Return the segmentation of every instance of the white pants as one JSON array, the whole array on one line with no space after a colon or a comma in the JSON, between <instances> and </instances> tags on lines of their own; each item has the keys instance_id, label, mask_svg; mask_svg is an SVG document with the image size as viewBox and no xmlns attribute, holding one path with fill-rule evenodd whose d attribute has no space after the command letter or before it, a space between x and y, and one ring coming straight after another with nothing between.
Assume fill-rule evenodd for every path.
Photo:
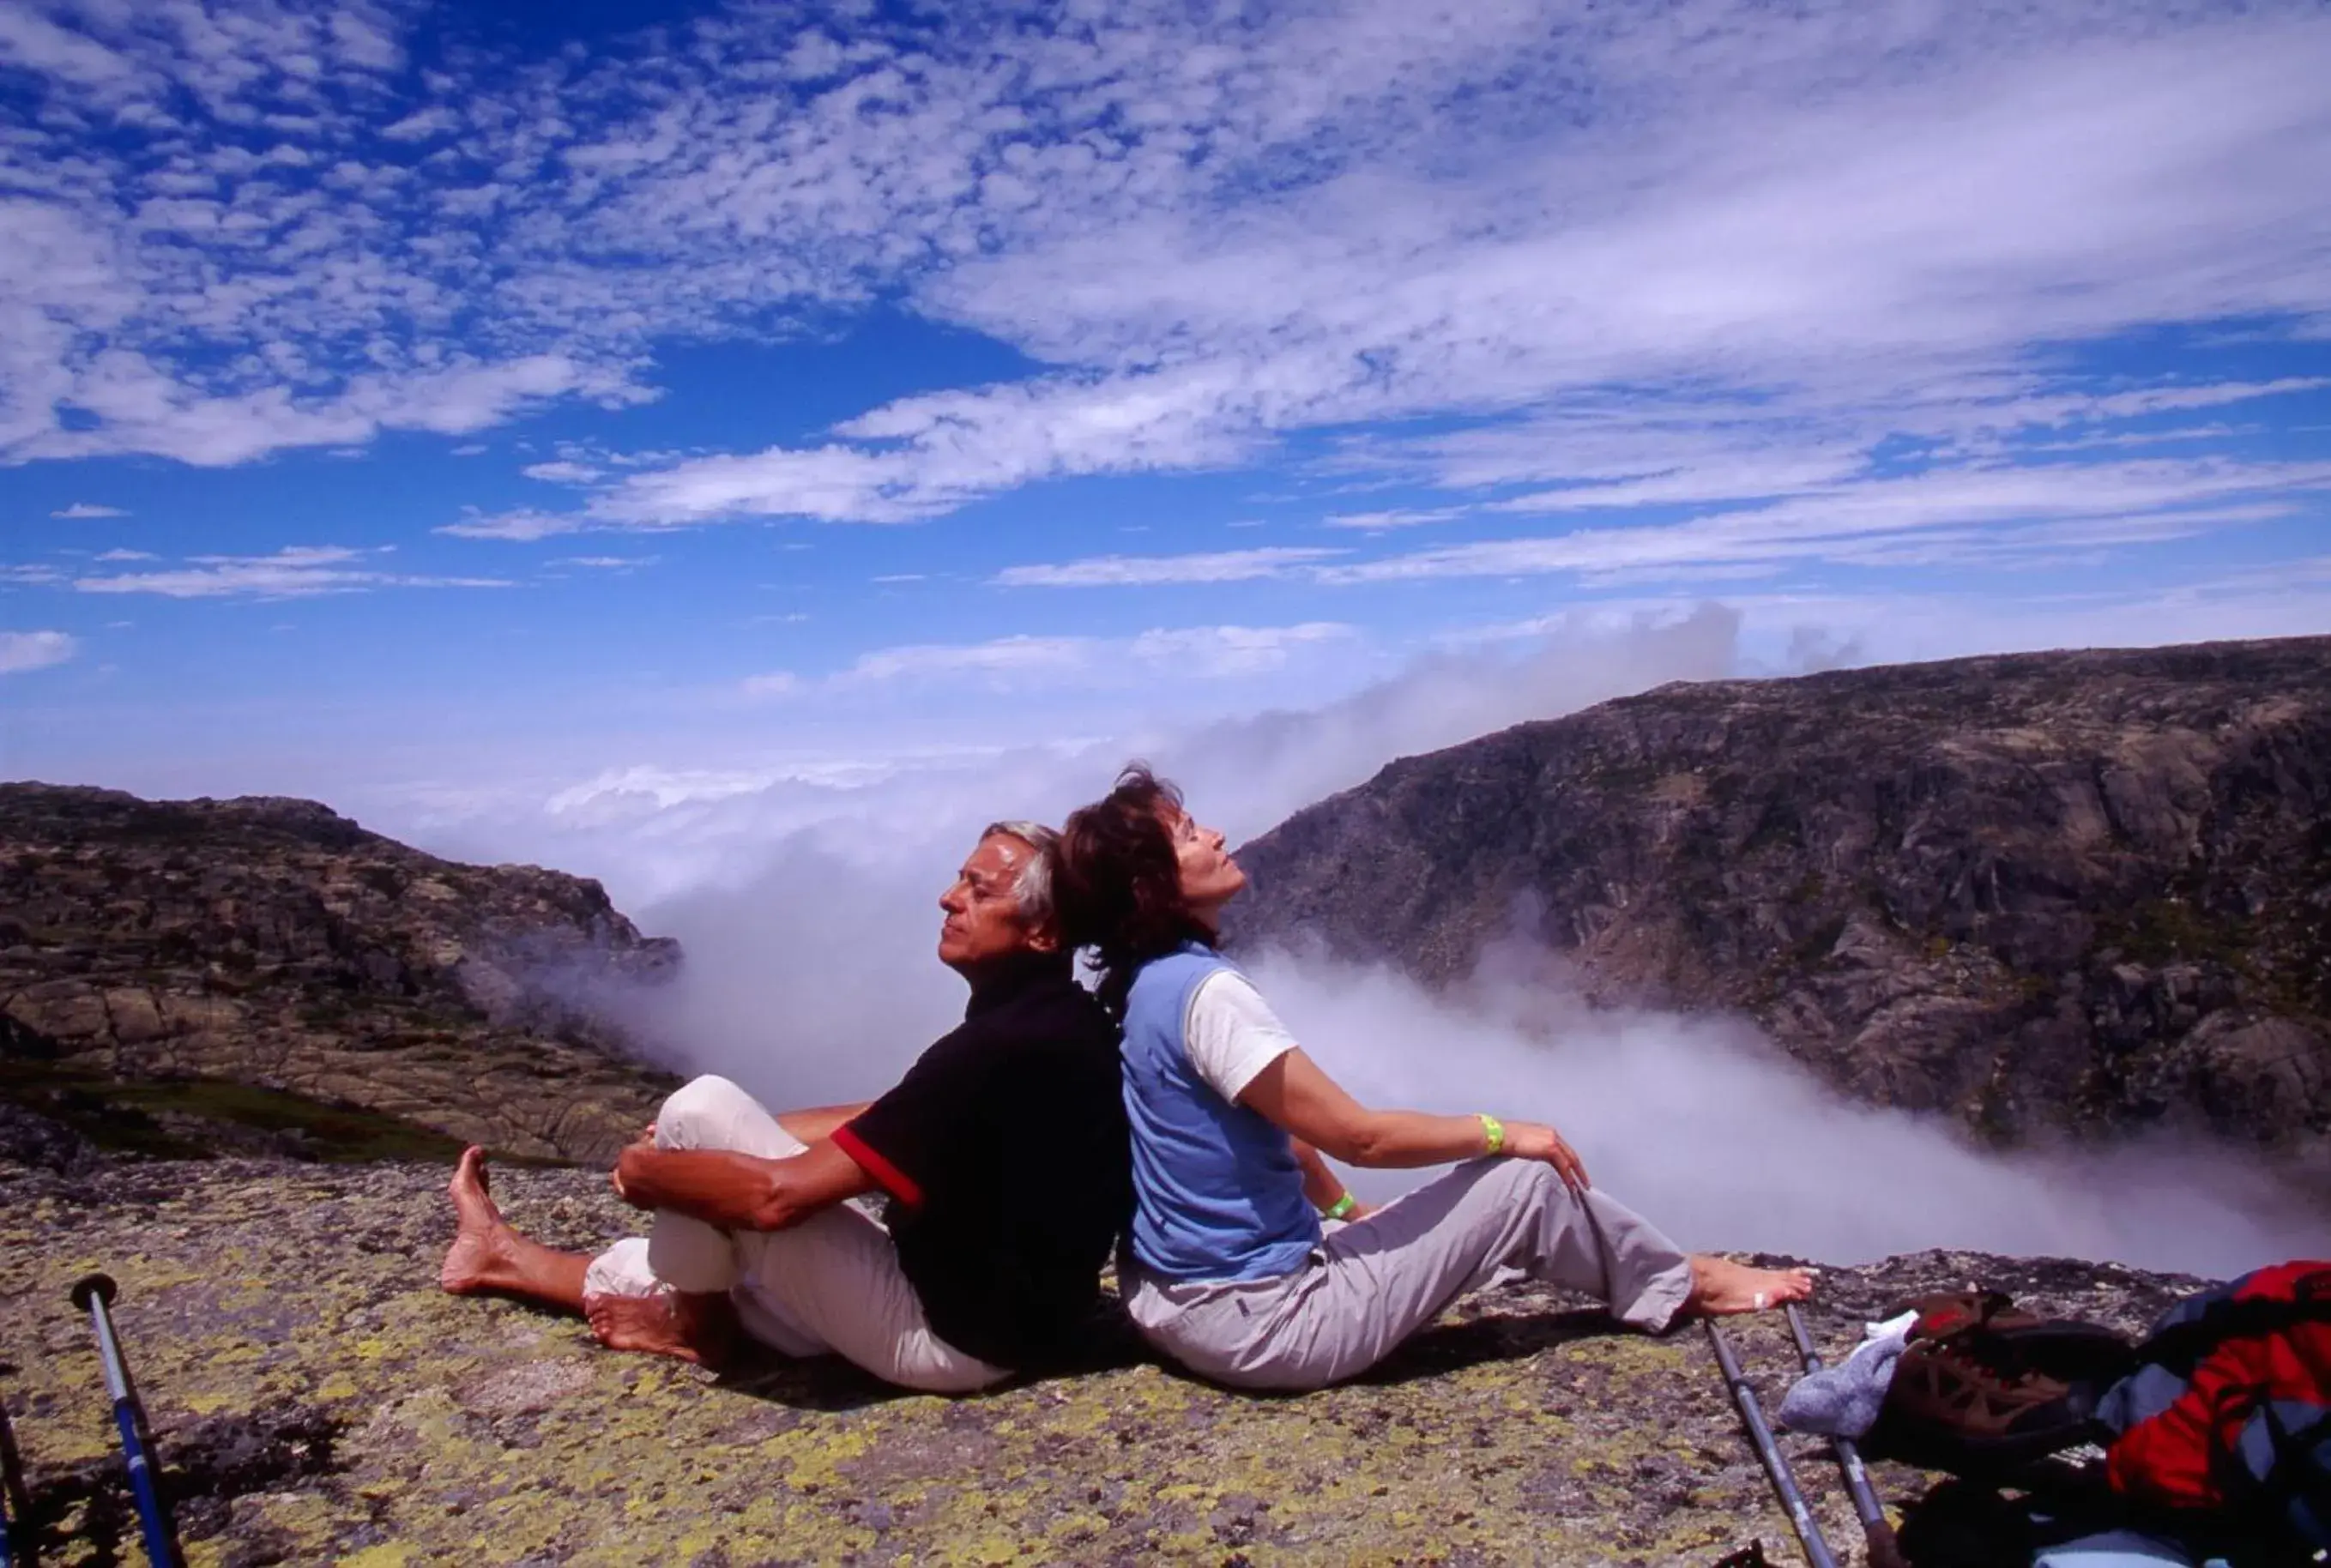
<instances>
[{"instance_id":1,"label":"white pants","mask_svg":"<svg viewBox=\"0 0 2331 1568\"><path fill-rule=\"evenodd\" d=\"M933 1333L885 1229L857 1209L840 1203L782 1231L729 1232L674 1212L658 1211L650 1237L622 1240L592 1260L585 1279L585 1295L645 1296L667 1288L692 1294L729 1293L747 1334L783 1354L796 1356L837 1354L888 1383L929 1392L964 1392L993 1385L1010 1373L955 1348ZM706 1076L690 1081L666 1099L656 1119L657 1147L667 1150L723 1150L776 1159L804 1153L804 1146L745 1091L723 1078Z\"/></svg>"}]
</instances>

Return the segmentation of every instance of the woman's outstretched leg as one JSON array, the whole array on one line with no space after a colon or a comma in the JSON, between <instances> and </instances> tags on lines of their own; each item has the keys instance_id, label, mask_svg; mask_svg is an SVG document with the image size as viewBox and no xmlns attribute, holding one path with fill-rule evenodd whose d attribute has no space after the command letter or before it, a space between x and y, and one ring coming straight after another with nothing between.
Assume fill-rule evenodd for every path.
<instances>
[{"instance_id":1,"label":"woman's outstretched leg","mask_svg":"<svg viewBox=\"0 0 2331 1568\"><path fill-rule=\"evenodd\" d=\"M1488 1284L1500 1269L1514 1268L1543 1281L1597 1296L1622 1322L1655 1333L1684 1316L1760 1310L1809 1295L1812 1280L1803 1270L1766 1270L1679 1250L1646 1221L1598 1190L1573 1193L1547 1164L1484 1159L1467 1163L1325 1240L1325 1259L1279 1280L1186 1287L1136 1286L1130 1312L1154 1343L1197 1373L1236 1386L1307 1389L1341 1381L1373 1365L1462 1294Z\"/></svg>"}]
</instances>

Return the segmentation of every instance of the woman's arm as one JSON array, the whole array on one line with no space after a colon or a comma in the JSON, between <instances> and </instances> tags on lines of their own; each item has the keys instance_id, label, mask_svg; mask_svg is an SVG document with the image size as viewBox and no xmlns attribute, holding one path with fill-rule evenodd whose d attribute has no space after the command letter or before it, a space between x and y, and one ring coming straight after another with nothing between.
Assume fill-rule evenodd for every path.
<instances>
[{"instance_id":1,"label":"woman's arm","mask_svg":"<svg viewBox=\"0 0 2331 1568\"><path fill-rule=\"evenodd\" d=\"M1352 1202L1336 1218L1348 1221L1362 1218L1374 1211L1375 1206L1357 1202L1340 1178L1331 1172L1318 1151L1299 1136L1290 1139L1296 1159L1303 1173L1305 1198L1318 1210L1326 1214L1347 1198Z\"/></svg>"},{"instance_id":2,"label":"woman's arm","mask_svg":"<svg viewBox=\"0 0 2331 1568\"><path fill-rule=\"evenodd\" d=\"M1351 1098L1298 1047L1284 1050L1249 1081L1238 1099L1298 1139L1352 1165L1383 1168L1414 1167L1480 1156L1489 1153L1488 1126L1479 1116L1442 1116L1407 1110L1372 1110ZM1578 1156L1553 1128L1539 1123L1503 1122L1502 1155L1540 1160L1553 1165L1569 1186L1582 1191L1591 1183Z\"/></svg>"}]
</instances>

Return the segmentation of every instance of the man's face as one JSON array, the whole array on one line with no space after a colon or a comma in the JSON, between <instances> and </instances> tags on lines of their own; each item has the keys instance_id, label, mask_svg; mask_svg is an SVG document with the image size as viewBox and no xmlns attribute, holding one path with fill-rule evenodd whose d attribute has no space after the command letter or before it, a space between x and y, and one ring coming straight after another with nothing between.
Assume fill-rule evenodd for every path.
<instances>
[{"instance_id":1,"label":"man's face","mask_svg":"<svg viewBox=\"0 0 2331 1568\"><path fill-rule=\"evenodd\" d=\"M1052 952L1058 946L1050 932L1031 931L1022 915L1016 890L1019 875L1037 851L1017 837L997 833L983 840L963 865L957 878L938 901L945 914L937 953L942 963L960 972L977 968L1014 954L1028 951Z\"/></svg>"}]
</instances>

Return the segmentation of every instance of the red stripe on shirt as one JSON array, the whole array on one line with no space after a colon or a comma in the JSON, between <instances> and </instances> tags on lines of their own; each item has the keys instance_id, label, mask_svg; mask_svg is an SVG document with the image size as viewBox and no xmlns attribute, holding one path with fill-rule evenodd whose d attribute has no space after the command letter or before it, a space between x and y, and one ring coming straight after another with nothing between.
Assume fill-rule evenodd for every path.
<instances>
[{"instance_id":1,"label":"red stripe on shirt","mask_svg":"<svg viewBox=\"0 0 2331 1568\"><path fill-rule=\"evenodd\" d=\"M867 1173L884 1191L910 1208L920 1208L924 1200L922 1190L913 1180L857 1135L846 1124L832 1133L832 1142Z\"/></svg>"}]
</instances>

